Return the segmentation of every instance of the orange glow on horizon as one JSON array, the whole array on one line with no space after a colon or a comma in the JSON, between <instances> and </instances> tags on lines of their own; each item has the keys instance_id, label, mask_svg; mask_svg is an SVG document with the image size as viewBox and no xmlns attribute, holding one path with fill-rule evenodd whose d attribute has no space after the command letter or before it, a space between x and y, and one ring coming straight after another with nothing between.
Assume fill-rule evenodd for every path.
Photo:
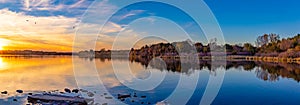
<instances>
[{"instance_id":1,"label":"orange glow on horizon","mask_svg":"<svg viewBox=\"0 0 300 105\"><path fill-rule=\"evenodd\" d=\"M2 38L0 38L0 50L26 50L43 51L53 51L64 52L68 52L72 51L72 43L66 43L56 42L51 40L48 42L38 42L40 41L35 38L29 39L14 40ZM65 42L73 42L68 40L68 41Z\"/></svg>"}]
</instances>

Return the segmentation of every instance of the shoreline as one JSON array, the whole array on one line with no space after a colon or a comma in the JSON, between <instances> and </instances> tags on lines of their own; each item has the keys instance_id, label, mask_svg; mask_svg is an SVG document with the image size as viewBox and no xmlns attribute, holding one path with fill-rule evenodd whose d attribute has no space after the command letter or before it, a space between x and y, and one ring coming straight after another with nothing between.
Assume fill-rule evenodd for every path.
<instances>
[{"instance_id":1,"label":"shoreline","mask_svg":"<svg viewBox=\"0 0 300 105\"><path fill-rule=\"evenodd\" d=\"M229 61L253 61L264 62L281 63L295 63L300 64L300 58L288 58L272 57L268 57L256 56L252 56L236 55L228 55L230 56L226 56L226 58L219 56L220 57L216 56L212 59L219 60L225 60L225 59ZM166 59L178 59L182 58L187 59L196 59L191 56L180 56L182 57L177 56L173 57L175 56L162 56L159 58ZM212 56L203 56L199 57L199 60L211 60L212 58Z\"/></svg>"},{"instance_id":2,"label":"shoreline","mask_svg":"<svg viewBox=\"0 0 300 105\"><path fill-rule=\"evenodd\" d=\"M277 62L284 63L295 63L300 64L300 57L298 58L285 58L275 57L259 56L255 56L237 55L227 55L226 58L225 58L221 56L214 56L214 59L219 60L226 60L224 59L231 61L253 61L268 62L279 63ZM81 58L95 58L114 59L118 58L122 59L126 58L133 59L150 59L148 58L144 58L137 56L134 57L122 54L115 57L107 56L83 56L79 54L67 55L33 55L11 54L0 54L0 57L42 57L61 56L77 56ZM181 59L179 58L188 59L195 59L195 57L193 56L156 56L163 59ZM212 58L212 56L199 56L199 60L211 60ZM150 58L155 58L151 56Z\"/></svg>"},{"instance_id":3,"label":"shoreline","mask_svg":"<svg viewBox=\"0 0 300 105\"><path fill-rule=\"evenodd\" d=\"M300 58L286 58L274 57L258 56L227 56L227 61L229 58L229 60L233 59L234 60L236 59L248 61L257 61L264 62L268 62L279 63L277 62L286 63L296 63L300 64Z\"/></svg>"}]
</instances>

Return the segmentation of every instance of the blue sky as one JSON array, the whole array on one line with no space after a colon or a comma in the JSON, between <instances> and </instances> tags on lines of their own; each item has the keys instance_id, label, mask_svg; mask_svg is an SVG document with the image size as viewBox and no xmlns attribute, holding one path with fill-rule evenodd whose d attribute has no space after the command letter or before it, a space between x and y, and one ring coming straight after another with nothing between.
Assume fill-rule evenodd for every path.
<instances>
[{"instance_id":1,"label":"blue sky","mask_svg":"<svg viewBox=\"0 0 300 105\"><path fill-rule=\"evenodd\" d=\"M70 50L72 45L73 39L77 29L85 31L78 31L87 35L93 35L98 34L102 22L107 22L104 32L100 37L97 43L102 47L111 46L117 34L123 35L124 41L120 41L121 45L133 40L138 40L148 35L159 36L174 41L185 40L187 35L196 41L207 42L203 33L194 21L186 14L175 7L167 6L163 4L140 3L118 10L123 1L115 0L100 0L96 1L92 0L0 0L0 13L2 21L6 19L4 22L0 22L1 27L0 38L2 42L2 47L6 47L12 49L26 49L17 46L28 44L28 46L35 47L34 43L45 45L54 45L48 49L35 48L45 50ZM215 16L224 34L226 43L237 44L247 42L254 43L256 37L265 33L277 33L282 37L290 37L300 33L300 7L299 9L300 1L296 0L204 0ZM177 1L182 2L188 9L193 0L187 1ZM104 16L117 12L108 21ZM92 39L86 38L83 43L91 42ZM86 14L91 15L88 19L84 21ZM201 10L193 9L194 12L201 12ZM81 44L83 48L88 45ZM35 21L39 24L34 25ZM49 31L51 29L58 31ZM134 36L129 38L130 34ZM97 7L101 7L100 11Z\"/></svg>"},{"instance_id":2,"label":"blue sky","mask_svg":"<svg viewBox=\"0 0 300 105\"><path fill-rule=\"evenodd\" d=\"M205 1L211 9L218 20L227 41L232 43L235 42L242 42L246 41L253 42L255 39L255 37L264 33L278 33L282 37L289 37L293 36L298 33L300 33L300 10L299 6L300 2L299 0L205 0Z\"/></svg>"}]
</instances>

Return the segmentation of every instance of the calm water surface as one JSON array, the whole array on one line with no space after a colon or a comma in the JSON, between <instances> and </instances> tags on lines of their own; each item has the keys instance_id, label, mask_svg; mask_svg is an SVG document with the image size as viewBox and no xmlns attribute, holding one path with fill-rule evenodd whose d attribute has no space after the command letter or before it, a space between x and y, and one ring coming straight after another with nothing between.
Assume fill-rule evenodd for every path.
<instances>
[{"instance_id":1,"label":"calm water surface","mask_svg":"<svg viewBox=\"0 0 300 105\"><path fill-rule=\"evenodd\" d=\"M197 86L188 103L192 105L199 104L200 101L208 82L209 76L218 76L218 71L219 70L225 70L226 72L223 83L219 92L212 104L217 105L246 105L269 104L294 105L299 104L298 102L300 95L300 66L296 64L277 64L269 63L247 62L227 62L227 65L220 65L219 69L214 70L210 68L210 62L201 62L196 66L192 63L188 62L168 61L166 63L156 62L140 62L118 59L109 60L105 59L96 59L74 58L74 63L72 63L72 57L64 56L59 57L0 57L0 91L9 91L8 95L0 94L0 105L11 104L19 105L20 104L27 104L26 95L22 94L18 94L14 91L21 89L26 93L31 92L36 92L58 90L63 91L64 88L74 89L75 88L94 89L96 94L110 93L108 94L116 98L118 94L131 94L135 93L139 96L145 95L148 98L136 98L125 100L124 103L129 104L134 104L138 105L142 102L154 104L163 100L172 94L176 87L180 78L185 79L197 78L196 74L200 74L197 82ZM153 89L146 91L137 91L126 86L136 87L138 80L145 80L151 77L158 79L149 80L147 84L144 88L148 87L163 78L160 83ZM181 87L179 92L183 97L187 91L192 91L194 87L190 87L194 82L187 82ZM112 104L118 104L120 101L102 98L100 96L99 100ZM120 74L122 79L120 81L115 75L116 70ZM179 66L183 64L188 66L186 67ZM96 88L99 86L104 86L104 88ZM17 102L11 101L18 98ZM125 70L130 68L130 72ZM86 96L83 92L82 96ZM162 76L165 74L164 79ZM100 82L96 80L101 80ZM130 101L135 100L135 102Z\"/></svg>"}]
</instances>

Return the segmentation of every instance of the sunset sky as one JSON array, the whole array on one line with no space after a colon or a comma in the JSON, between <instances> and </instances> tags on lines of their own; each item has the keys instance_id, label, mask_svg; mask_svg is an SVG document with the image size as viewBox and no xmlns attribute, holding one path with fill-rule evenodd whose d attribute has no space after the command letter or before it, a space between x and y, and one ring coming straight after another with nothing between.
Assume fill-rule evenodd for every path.
<instances>
[{"instance_id":1,"label":"sunset sky","mask_svg":"<svg viewBox=\"0 0 300 105\"><path fill-rule=\"evenodd\" d=\"M207 42L201 30L195 27L193 21L186 19L184 15L174 13L172 8L167 8L158 4L156 7L139 6L139 5L123 9L116 14L109 20L98 18L93 18L83 25L81 23L85 14L92 13L95 15L106 15L117 10L118 4L123 1L115 0L99 0L95 1L91 0L0 0L0 50L22 50L26 49L52 51L72 51L74 38L79 28L86 31L79 31L87 36L97 34L102 25L95 21L107 21L106 27L104 27L103 32L97 40L97 49L105 48L110 49L112 44L116 41L116 36L109 36L115 33L119 33L120 37L118 37L117 49L125 49L128 42L136 41L144 37L151 36L160 36L171 41L175 41L186 40L185 33L173 22L164 18L157 17L157 15L162 15L166 17L171 17L175 22L180 24L191 33L190 35L196 41ZM296 0L204 0L214 14L224 34L226 43L237 44L247 42L254 43L257 36L266 33L278 33L282 37L290 37L300 32L300 1ZM74 47L74 51L90 48L85 46L91 46L90 39L81 38L87 43L81 43ZM91 8L86 12L91 4L106 8L101 10L95 8ZM128 24L127 23L139 17L145 17ZM187 6L190 2L187 0Z\"/></svg>"}]
</instances>

